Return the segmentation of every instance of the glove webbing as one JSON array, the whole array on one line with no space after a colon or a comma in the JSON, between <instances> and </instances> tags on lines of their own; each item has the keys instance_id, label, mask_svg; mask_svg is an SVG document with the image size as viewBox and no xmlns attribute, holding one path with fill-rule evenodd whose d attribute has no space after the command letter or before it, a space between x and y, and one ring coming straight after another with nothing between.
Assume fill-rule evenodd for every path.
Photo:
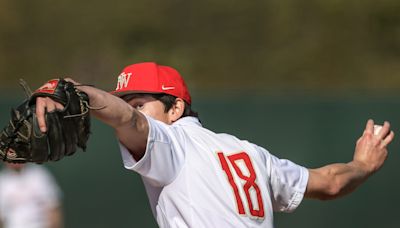
<instances>
[{"instance_id":1,"label":"glove webbing","mask_svg":"<svg viewBox=\"0 0 400 228\"><path fill-rule=\"evenodd\" d=\"M17 136L17 132L18 132L20 127L22 126L24 121L29 118L32 114L31 113L28 115L26 117L24 112L21 116L25 116L25 118L20 118L19 120L14 127L16 128L11 132L12 133L7 136L8 141L5 145L1 145L0 148L5 154L3 160L4 161L6 161L8 157L8 151L10 147L10 144L14 142L14 141ZM7 133L9 133L8 131Z\"/></svg>"}]
</instances>

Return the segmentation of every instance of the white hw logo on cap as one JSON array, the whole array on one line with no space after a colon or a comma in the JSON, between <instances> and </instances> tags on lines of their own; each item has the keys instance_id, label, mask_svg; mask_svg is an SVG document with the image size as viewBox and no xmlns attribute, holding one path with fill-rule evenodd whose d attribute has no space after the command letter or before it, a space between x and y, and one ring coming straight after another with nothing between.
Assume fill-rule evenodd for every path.
<instances>
[{"instance_id":1,"label":"white hw logo on cap","mask_svg":"<svg viewBox=\"0 0 400 228\"><path fill-rule=\"evenodd\" d=\"M130 78L132 74L133 73L128 73L122 72L118 77L118 79L117 86L115 90L119 90L127 87L129 83Z\"/></svg>"}]
</instances>

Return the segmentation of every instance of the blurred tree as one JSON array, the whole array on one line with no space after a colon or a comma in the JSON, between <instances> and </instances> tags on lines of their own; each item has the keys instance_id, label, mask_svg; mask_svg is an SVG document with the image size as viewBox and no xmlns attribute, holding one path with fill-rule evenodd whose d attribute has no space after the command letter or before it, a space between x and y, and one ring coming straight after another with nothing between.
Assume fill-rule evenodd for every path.
<instances>
[{"instance_id":1,"label":"blurred tree","mask_svg":"<svg viewBox=\"0 0 400 228\"><path fill-rule=\"evenodd\" d=\"M16 86L16 78L23 77L36 87L49 78L69 75L82 81L93 83L105 89L113 89L115 77L126 64L143 61L154 61L175 66L184 74L193 90L201 92L213 89L235 91L250 89L265 93L314 92L332 95L355 91L374 92L396 92L400 86L400 13L400 2L395 0L367 1L314 0L302 2L292 0L248 1L209 0L197 1L174 0L166 1L159 0L135 1L123 0L115 1L39 0L35 2L0 0L0 77L2 87Z\"/></svg>"}]
</instances>

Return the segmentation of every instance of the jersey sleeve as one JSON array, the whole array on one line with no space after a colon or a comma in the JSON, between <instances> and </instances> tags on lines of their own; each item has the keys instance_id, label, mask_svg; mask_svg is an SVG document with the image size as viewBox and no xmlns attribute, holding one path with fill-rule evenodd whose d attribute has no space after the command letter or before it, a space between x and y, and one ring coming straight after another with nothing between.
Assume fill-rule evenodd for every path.
<instances>
[{"instance_id":1,"label":"jersey sleeve","mask_svg":"<svg viewBox=\"0 0 400 228\"><path fill-rule=\"evenodd\" d=\"M172 182L180 171L184 161L184 152L182 142L185 142L184 138L177 139L180 137L178 130L171 125L168 125L162 122L146 116L149 126L149 134L147 140L146 150L144 156L138 161L135 160L124 145L120 143L120 148L125 168L132 170L138 173L152 185L157 187L164 186Z\"/></svg>"},{"instance_id":2,"label":"jersey sleeve","mask_svg":"<svg viewBox=\"0 0 400 228\"><path fill-rule=\"evenodd\" d=\"M306 189L308 181L309 174L307 169L290 161L286 159L280 159L273 155L263 148L259 147L259 150L263 151L263 155L265 159L267 171L269 175L269 182L271 198L274 211L287 212L291 212L297 208L301 202L304 196Z\"/></svg>"},{"instance_id":3,"label":"jersey sleeve","mask_svg":"<svg viewBox=\"0 0 400 228\"><path fill-rule=\"evenodd\" d=\"M271 156L271 177L270 177L273 194L273 207L275 211L291 212L298 207L302 200L307 186L309 174L307 169L292 162L288 160L284 159L279 159L272 155Z\"/></svg>"}]
</instances>

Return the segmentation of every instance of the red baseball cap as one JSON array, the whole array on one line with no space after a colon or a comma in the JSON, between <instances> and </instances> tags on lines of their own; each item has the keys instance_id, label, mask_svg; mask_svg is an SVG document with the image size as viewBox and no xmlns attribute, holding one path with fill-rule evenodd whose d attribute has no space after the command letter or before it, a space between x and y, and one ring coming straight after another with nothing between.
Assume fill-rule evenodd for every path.
<instances>
[{"instance_id":1,"label":"red baseball cap","mask_svg":"<svg viewBox=\"0 0 400 228\"><path fill-rule=\"evenodd\" d=\"M112 91L111 94L121 97L121 96L134 93L151 93L155 94L162 93L168 94L182 99L191 105L191 97L184 81L179 72L171 67L158 65L153 62L146 62L144 63L139 63L127 66L124 69L118 77L117 85L115 91Z\"/></svg>"}]
</instances>

